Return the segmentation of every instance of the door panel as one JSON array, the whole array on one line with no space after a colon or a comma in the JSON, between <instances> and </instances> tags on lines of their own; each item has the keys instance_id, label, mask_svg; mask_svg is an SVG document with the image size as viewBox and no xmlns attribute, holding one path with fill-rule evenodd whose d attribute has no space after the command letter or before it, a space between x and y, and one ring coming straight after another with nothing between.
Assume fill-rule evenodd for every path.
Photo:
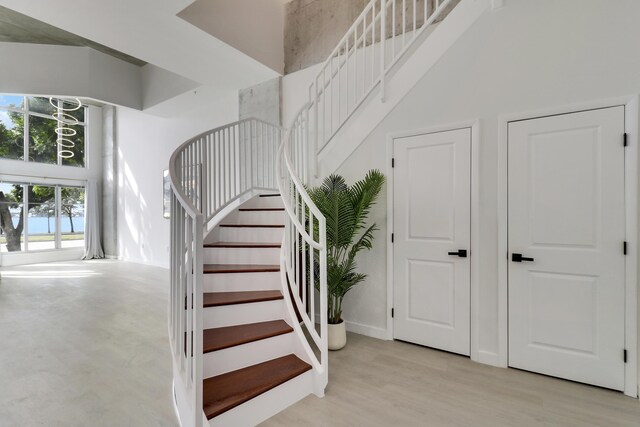
<instances>
[{"instance_id":1,"label":"door panel","mask_svg":"<svg viewBox=\"0 0 640 427\"><path fill-rule=\"evenodd\" d=\"M623 243L625 239L624 218L624 107L615 107L509 123L508 132L508 173L509 305L509 366L620 390L624 389L624 264ZM521 254L534 261L512 262L513 253Z\"/></svg>"},{"instance_id":2,"label":"door panel","mask_svg":"<svg viewBox=\"0 0 640 427\"><path fill-rule=\"evenodd\" d=\"M457 353L468 355L470 348L470 261L468 257L461 257L448 254L462 249L468 251L470 244L470 160L471 138L470 128L396 139L394 143L394 273L394 337L400 339Z\"/></svg>"},{"instance_id":3,"label":"door panel","mask_svg":"<svg viewBox=\"0 0 640 427\"><path fill-rule=\"evenodd\" d=\"M455 327L455 299L455 271L454 264L450 262L435 262L407 259L408 273L408 308L407 319L414 321L423 322L442 327L451 328ZM430 278L430 286L422 286L426 277Z\"/></svg>"}]
</instances>

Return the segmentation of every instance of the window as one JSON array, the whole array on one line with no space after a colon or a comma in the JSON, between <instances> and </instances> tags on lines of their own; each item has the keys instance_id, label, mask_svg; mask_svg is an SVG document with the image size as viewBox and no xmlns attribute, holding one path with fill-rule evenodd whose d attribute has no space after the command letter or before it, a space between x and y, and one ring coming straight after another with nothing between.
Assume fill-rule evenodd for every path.
<instances>
[{"instance_id":1,"label":"window","mask_svg":"<svg viewBox=\"0 0 640 427\"><path fill-rule=\"evenodd\" d=\"M84 188L72 187L60 187L61 201L61 247L65 248L74 247L84 247L84 202L85 192Z\"/></svg>"},{"instance_id":2,"label":"window","mask_svg":"<svg viewBox=\"0 0 640 427\"><path fill-rule=\"evenodd\" d=\"M68 166L85 167L86 107L82 106L77 100L65 100L53 98L6 95L0 95L0 158L19 160Z\"/></svg>"},{"instance_id":3,"label":"window","mask_svg":"<svg viewBox=\"0 0 640 427\"><path fill-rule=\"evenodd\" d=\"M43 185L35 184L10 183L0 183L0 252L9 252L32 251L79 247L84 247L84 205L85 189L81 187Z\"/></svg>"},{"instance_id":4,"label":"window","mask_svg":"<svg viewBox=\"0 0 640 427\"><path fill-rule=\"evenodd\" d=\"M25 231L27 232L28 250L56 249L56 243L57 218L56 211L56 186L27 186L29 209L27 215L27 227Z\"/></svg>"},{"instance_id":5,"label":"window","mask_svg":"<svg viewBox=\"0 0 640 427\"><path fill-rule=\"evenodd\" d=\"M12 185L4 183L0 183L0 251L6 251L13 252L22 250L24 221L23 210L23 185Z\"/></svg>"}]
</instances>

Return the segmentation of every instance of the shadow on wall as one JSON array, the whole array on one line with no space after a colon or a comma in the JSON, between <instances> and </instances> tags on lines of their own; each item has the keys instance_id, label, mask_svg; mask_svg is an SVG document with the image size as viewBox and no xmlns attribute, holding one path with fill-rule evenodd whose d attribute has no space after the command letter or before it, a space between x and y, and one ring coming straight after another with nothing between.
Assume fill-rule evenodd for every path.
<instances>
[{"instance_id":1,"label":"shadow on wall","mask_svg":"<svg viewBox=\"0 0 640 427\"><path fill-rule=\"evenodd\" d=\"M132 253L130 246L124 246L120 245L119 252L120 256L124 259L131 260L138 260L145 263L149 263L151 261L147 255L145 249L145 236L151 235L150 222L144 220L149 214L148 205L144 197L140 191L134 175L120 148L118 148L118 154L119 164L122 165L123 175L119 185L119 204L124 206L124 224L118 224L118 234L126 233L128 237L135 245L138 249L137 253ZM126 202L129 200L138 200L137 205L133 206ZM121 238L118 242L122 242Z\"/></svg>"}]
</instances>

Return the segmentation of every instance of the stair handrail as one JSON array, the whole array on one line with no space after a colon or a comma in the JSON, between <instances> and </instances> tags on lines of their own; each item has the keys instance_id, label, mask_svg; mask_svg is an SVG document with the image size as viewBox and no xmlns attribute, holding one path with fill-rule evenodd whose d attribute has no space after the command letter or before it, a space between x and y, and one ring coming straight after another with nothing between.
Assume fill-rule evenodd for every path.
<instances>
[{"instance_id":1,"label":"stair handrail","mask_svg":"<svg viewBox=\"0 0 640 427\"><path fill-rule=\"evenodd\" d=\"M201 427L203 423L202 389L203 377L203 240L206 235L229 208L253 195L277 189L275 164L284 131L281 127L253 118L248 118L204 132L184 142L173 153L169 161L171 239L170 263L169 333L173 362L173 384L176 409L181 425Z\"/></svg>"},{"instance_id":2,"label":"stair handrail","mask_svg":"<svg viewBox=\"0 0 640 427\"><path fill-rule=\"evenodd\" d=\"M319 153L335 135L376 87L380 86L380 95L383 103L386 95L386 80L396 64L414 44L417 39L440 17L455 0L422 0L422 7L418 10L419 0L371 0L356 19L321 66L313 81L308 86L308 96L314 128L312 132L312 146L315 152Z\"/></svg>"},{"instance_id":3,"label":"stair handrail","mask_svg":"<svg viewBox=\"0 0 640 427\"><path fill-rule=\"evenodd\" d=\"M292 300L309 337L306 349L321 377L318 390L323 392L328 380L326 220L310 198L305 188L318 173L317 158L322 150L376 87L380 86L381 100L385 98L385 82L392 69L418 39L455 0L423 0L423 11L419 14L417 8L418 0L371 0L349 29L321 67L319 72L309 86L308 101L296 116L290 130L283 136L283 128L255 119L246 119L205 132L185 142L172 153L169 167L171 232L171 280L169 329L173 358L175 399L182 425L202 426L202 321L203 237L216 223L216 218L235 202L250 194L278 187L283 199L286 215L281 262L291 290ZM320 351L319 357L311 350L311 343ZM258 139L270 145L263 151ZM319 301L314 300L316 287L319 294ZM180 411L181 405L189 410Z\"/></svg>"},{"instance_id":4,"label":"stair handrail","mask_svg":"<svg viewBox=\"0 0 640 427\"><path fill-rule=\"evenodd\" d=\"M297 317L306 330L303 334L306 352L319 375L319 381L316 385L316 394L323 395L328 379L328 363L327 262L326 219L309 196L305 186L310 184L309 163L311 153L308 149L309 135L309 102L302 107L293 121L280 146L276 168L278 172L278 185L285 209L285 230L282 247L281 266L290 288L290 294ZM313 350L313 346L320 352L319 357Z\"/></svg>"},{"instance_id":5,"label":"stair handrail","mask_svg":"<svg viewBox=\"0 0 640 427\"><path fill-rule=\"evenodd\" d=\"M283 199L286 213L284 242L282 248L282 267L290 288L297 315L305 327L309 354L311 343L320 351L320 358L313 353L311 360L322 375L321 388L322 393L328 381L327 314L327 265L326 220L309 196L305 186L311 183L311 176L318 178L318 155L327 144L376 87L380 86L381 100L385 99L385 82L394 67L419 38L456 0L423 0L422 11L417 11L418 0L370 0L321 67L308 89L308 100L294 117L279 149L277 169L278 173L278 186ZM319 312L317 314L314 288L319 292ZM341 88L344 73L345 87ZM319 333L315 323L319 320ZM358 64L362 73L358 75Z\"/></svg>"}]
</instances>

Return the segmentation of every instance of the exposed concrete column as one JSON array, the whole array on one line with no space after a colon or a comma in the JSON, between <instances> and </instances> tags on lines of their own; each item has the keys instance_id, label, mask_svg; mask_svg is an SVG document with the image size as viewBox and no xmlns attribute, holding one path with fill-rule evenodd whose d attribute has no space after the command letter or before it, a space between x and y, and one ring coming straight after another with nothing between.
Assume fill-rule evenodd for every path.
<instances>
[{"instance_id":1,"label":"exposed concrete column","mask_svg":"<svg viewBox=\"0 0 640 427\"><path fill-rule=\"evenodd\" d=\"M329 55L370 0L293 0L285 5L284 41L285 59L285 75L325 61Z\"/></svg>"},{"instance_id":2,"label":"exposed concrete column","mask_svg":"<svg viewBox=\"0 0 640 427\"><path fill-rule=\"evenodd\" d=\"M115 258L118 256L117 235L117 203L118 187L117 183L118 171L118 167L117 144L115 131L116 115L116 109L112 106L108 105L103 107L102 111L103 129L103 148L102 152L103 166L102 194L103 226L102 239L103 237L103 248L106 256L110 258Z\"/></svg>"},{"instance_id":3,"label":"exposed concrete column","mask_svg":"<svg viewBox=\"0 0 640 427\"><path fill-rule=\"evenodd\" d=\"M281 120L281 78L279 77L239 91L239 120L253 117L277 125L282 125Z\"/></svg>"}]
</instances>

